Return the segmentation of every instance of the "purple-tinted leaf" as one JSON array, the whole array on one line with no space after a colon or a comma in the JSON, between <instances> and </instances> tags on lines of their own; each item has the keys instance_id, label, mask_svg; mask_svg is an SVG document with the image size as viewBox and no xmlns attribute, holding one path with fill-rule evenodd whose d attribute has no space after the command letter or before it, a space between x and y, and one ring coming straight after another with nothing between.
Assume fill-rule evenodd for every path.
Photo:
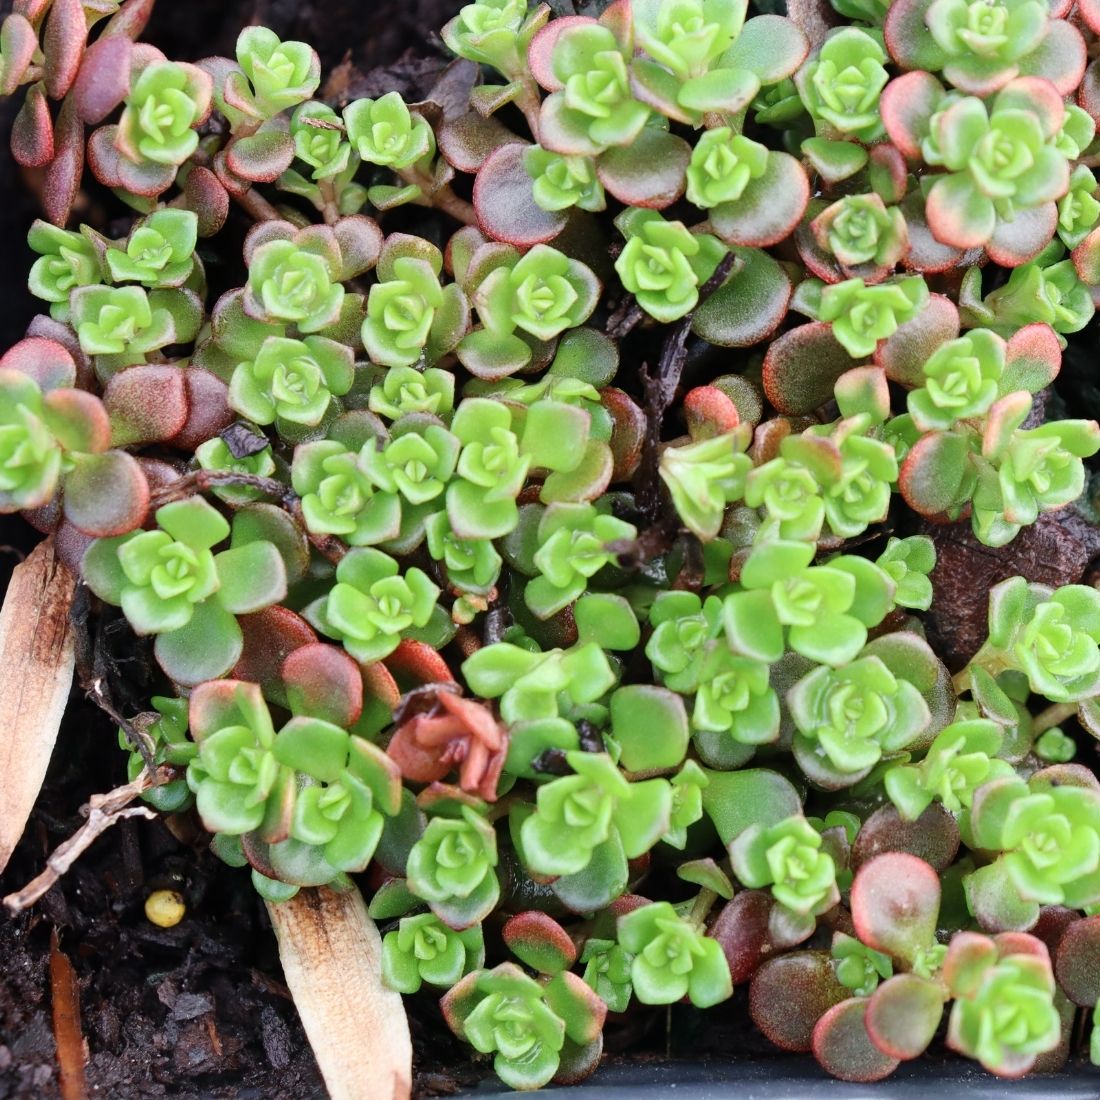
<instances>
[{"instance_id":1,"label":"purple-tinted leaf","mask_svg":"<svg viewBox=\"0 0 1100 1100\"><path fill-rule=\"evenodd\" d=\"M752 248L735 248L736 261L732 276L697 308L692 319L692 331L710 344L725 347L748 347L766 340L776 331L785 317L792 290L789 278L778 262L765 252Z\"/></svg>"},{"instance_id":2,"label":"purple-tinted leaf","mask_svg":"<svg viewBox=\"0 0 1100 1100\"><path fill-rule=\"evenodd\" d=\"M55 153L43 182L43 203L48 219L56 225L64 225L67 221L80 184L84 163L84 126L77 114L75 103L71 97L64 100L57 122L55 137Z\"/></svg>"},{"instance_id":3,"label":"purple-tinted leaf","mask_svg":"<svg viewBox=\"0 0 1100 1100\"><path fill-rule=\"evenodd\" d=\"M897 1069L899 1061L885 1054L871 1042L865 1021L868 1004L868 998L850 998L828 1010L818 1022L813 1032L812 1047L815 1058L827 1072L841 1080L857 1082L872 1082L882 1080Z\"/></svg>"},{"instance_id":4,"label":"purple-tinted leaf","mask_svg":"<svg viewBox=\"0 0 1100 1100\"><path fill-rule=\"evenodd\" d=\"M1094 1007L1100 1000L1100 915L1077 920L1068 926L1059 944L1055 958L1055 969L1058 982L1068 997L1076 1004L1083 1007Z\"/></svg>"},{"instance_id":5,"label":"purple-tinted leaf","mask_svg":"<svg viewBox=\"0 0 1100 1100\"><path fill-rule=\"evenodd\" d=\"M103 454L77 456L73 469L65 478L64 507L66 517L72 525L85 534L103 538L125 534L141 525L146 517L149 501L149 486L141 467L133 457L121 451L109 451Z\"/></svg>"},{"instance_id":6,"label":"purple-tinted leaf","mask_svg":"<svg viewBox=\"0 0 1100 1100\"><path fill-rule=\"evenodd\" d=\"M927 71L909 72L889 82L883 90L880 102L880 111L884 126L891 141L908 160L917 161L921 159L921 141L927 132L929 121L944 93L943 85Z\"/></svg>"},{"instance_id":7,"label":"purple-tinted leaf","mask_svg":"<svg viewBox=\"0 0 1100 1100\"><path fill-rule=\"evenodd\" d=\"M562 90L563 86L554 74L552 67L552 58L554 47L560 34L570 27L596 25L596 19L580 16L564 16L549 21L532 39L528 52L528 63L531 73L539 84L548 91L553 92Z\"/></svg>"},{"instance_id":8,"label":"purple-tinted leaf","mask_svg":"<svg viewBox=\"0 0 1100 1100\"><path fill-rule=\"evenodd\" d=\"M339 248L340 260L339 279L347 280L360 276L374 267L381 252L383 241L383 235L377 221L361 214L341 218L333 225L332 230Z\"/></svg>"},{"instance_id":9,"label":"purple-tinted leaf","mask_svg":"<svg viewBox=\"0 0 1100 1100\"><path fill-rule=\"evenodd\" d=\"M106 36L99 39L88 48L84 55L72 91L78 114L85 124L98 124L120 104L129 92L131 64L132 41L124 36Z\"/></svg>"},{"instance_id":10,"label":"purple-tinted leaf","mask_svg":"<svg viewBox=\"0 0 1100 1100\"><path fill-rule=\"evenodd\" d=\"M120 9L107 23L101 37L123 35L133 40L140 36L151 15L156 0L125 0Z\"/></svg>"},{"instance_id":11,"label":"purple-tinted leaf","mask_svg":"<svg viewBox=\"0 0 1100 1100\"><path fill-rule=\"evenodd\" d=\"M869 176L873 191L879 195L887 205L899 203L905 195L908 184L907 166L903 154L894 146L888 143L882 143L873 146L870 151Z\"/></svg>"},{"instance_id":12,"label":"purple-tinted leaf","mask_svg":"<svg viewBox=\"0 0 1100 1100\"><path fill-rule=\"evenodd\" d=\"M173 446L184 451L194 451L204 442L212 438L233 422L235 415L228 405L228 386L211 373L192 364L184 372L188 411L185 423L171 440Z\"/></svg>"},{"instance_id":13,"label":"purple-tinted leaf","mask_svg":"<svg viewBox=\"0 0 1100 1100\"><path fill-rule=\"evenodd\" d=\"M805 1052L812 1048L815 1025L827 1011L849 997L849 991L837 980L830 953L823 951L800 951L766 960L752 978L749 994L749 1008L753 1021L773 1044L786 1051Z\"/></svg>"},{"instance_id":14,"label":"purple-tinted leaf","mask_svg":"<svg viewBox=\"0 0 1100 1100\"><path fill-rule=\"evenodd\" d=\"M26 98L14 121L11 136L11 149L15 160L24 167L40 167L49 163L54 156L54 141L53 124L42 83L31 84L27 91Z\"/></svg>"},{"instance_id":15,"label":"purple-tinted leaf","mask_svg":"<svg viewBox=\"0 0 1100 1100\"><path fill-rule=\"evenodd\" d=\"M942 872L953 862L960 843L959 829L953 816L937 803L933 803L914 821L906 822L892 805L887 804L868 817L858 833L852 849L852 867L857 869L881 854L895 851L909 854L922 860Z\"/></svg>"},{"instance_id":16,"label":"purple-tinted leaf","mask_svg":"<svg viewBox=\"0 0 1100 1100\"><path fill-rule=\"evenodd\" d=\"M771 343L766 354L763 369L763 381L766 397L778 411L791 415L806 415L830 400L836 379L855 364L847 351L833 335L832 326L825 322L811 322L789 330Z\"/></svg>"},{"instance_id":17,"label":"purple-tinted leaf","mask_svg":"<svg viewBox=\"0 0 1100 1100\"><path fill-rule=\"evenodd\" d=\"M1079 278L1091 287L1100 284L1100 226L1090 232L1085 238L1073 251L1071 255L1074 266Z\"/></svg>"},{"instance_id":18,"label":"purple-tinted leaf","mask_svg":"<svg viewBox=\"0 0 1100 1100\"><path fill-rule=\"evenodd\" d=\"M532 190L533 182L524 165L525 144L515 142L496 149L483 163L474 183L473 202L481 230L495 239L508 242L522 249L551 240L561 232L567 222L567 213L563 211L545 211L535 202Z\"/></svg>"},{"instance_id":19,"label":"purple-tinted leaf","mask_svg":"<svg viewBox=\"0 0 1100 1100\"><path fill-rule=\"evenodd\" d=\"M1057 208L1055 203L1049 202L1030 209L1020 209L1011 221L998 220L992 236L985 246L991 260L1005 267L1016 267L1035 257L1050 241L1057 226Z\"/></svg>"},{"instance_id":20,"label":"purple-tinted leaf","mask_svg":"<svg viewBox=\"0 0 1100 1100\"><path fill-rule=\"evenodd\" d=\"M183 192L183 205L198 216L198 235L202 238L213 236L222 228L228 215L229 197L225 188L214 173L203 167L192 167L184 183Z\"/></svg>"},{"instance_id":21,"label":"purple-tinted leaf","mask_svg":"<svg viewBox=\"0 0 1100 1100\"><path fill-rule=\"evenodd\" d=\"M769 952L769 918L773 903L769 892L758 890L747 890L739 893L722 908L707 933L721 945L729 966L732 980L735 985L749 980L757 970Z\"/></svg>"},{"instance_id":22,"label":"purple-tinted leaf","mask_svg":"<svg viewBox=\"0 0 1100 1100\"><path fill-rule=\"evenodd\" d=\"M46 88L51 98L60 99L66 94L76 77L84 50L87 33L87 26L80 0L53 0L43 36L43 51Z\"/></svg>"},{"instance_id":23,"label":"purple-tinted leaf","mask_svg":"<svg viewBox=\"0 0 1100 1100\"><path fill-rule=\"evenodd\" d=\"M869 946L903 960L911 961L919 951L934 942L941 894L938 874L929 864L914 856L900 852L886 852L861 866L852 885L851 898L852 915L860 940Z\"/></svg>"},{"instance_id":24,"label":"purple-tinted leaf","mask_svg":"<svg viewBox=\"0 0 1100 1100\"><path fill-rule=\"evenodd\" d=\"M104 394L104 403L111 418L113 446L124 446L162 442L172 439L185 426L189 406L184 379L185 370L179 367L164 365L137 365L119 372L110 379Z\"/></svg>"}]
</instances>

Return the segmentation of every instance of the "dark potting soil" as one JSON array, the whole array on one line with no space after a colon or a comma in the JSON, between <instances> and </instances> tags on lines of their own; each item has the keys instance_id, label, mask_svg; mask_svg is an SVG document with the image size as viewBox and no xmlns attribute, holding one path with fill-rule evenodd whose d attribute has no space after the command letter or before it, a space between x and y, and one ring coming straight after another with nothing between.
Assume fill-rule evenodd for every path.
<instances>
[{"instance_id":1,"label":"dark potting soil","mask_svg":"<svg viewBox=\"0 0 1100 1100\"><path fill-rule=\"evenodd\" d=\"M15 919L0 915L0 1098L60 1096L52 1011L51 956L64 955L76 973L89 1090L114 1100L151 1097L301 1099L323 1095L321 1080L282 977L270 924L245 872L229 869L208 853L201 829L178 818L171 831L164 821L125 820L103 836L33 910ZM172 57L187 60L215 53L230 55L240 27L256 22L317 47L334 96L376 95L396 87L410 99L422 98L445 64L436 31L461 4L452 0L162 0L145 36ZM1046 516L1003 551L975 543L965 525L938 529L937 601L925 622L932 642L954 668L962 665L983 640L988 586L1016 573L1055 585L1088 578L1100 547L1100 531L1075 512ZM125 756L117 750L115 726L75 688L52 764L26 833L0 880L0 895L19 888L42 870L47 854L80 826L82 804L125 781ZM605 1033L609 1060L783 1058L748 1022L744 987L724 1009L702 1015L689 1006L644 1011L609 1023ZM0 349L15 343L38 308L24 287L32 255L21 242L38 209L34 174L20 173L5 150L0 152L0 239L9 245L0 273ZM417 1059L415 1089L423 1097L474 1087L488 1072L444 1027L433 998L427 994L407 1000ZM148 653L108 625L101 638L115 658L114 686L124 714L142 710L150 692ZM1080 335L1061 379L1059 397L1074 415L1097 415L1100 396L1084 373L1095 335ZM39 537L18 519L3 516L0 520L0 592L16 562ZM142 909L149 892L163 887L179 891L187 901L186 917L171 929L148 922ZM78 216L104 230L121 210L92 187ZM208 267L215 291L240 280L213 257ZM628 369L650 353L635 335L623 358ZM226 237L242 236L249 223L235 211ZM0 105L0 125L6 135L14 104ZM1079 759L1096 764L1096 742L1090 740ZM709 357L687 370L710 371Z\"/></svg>"}]
</instances>

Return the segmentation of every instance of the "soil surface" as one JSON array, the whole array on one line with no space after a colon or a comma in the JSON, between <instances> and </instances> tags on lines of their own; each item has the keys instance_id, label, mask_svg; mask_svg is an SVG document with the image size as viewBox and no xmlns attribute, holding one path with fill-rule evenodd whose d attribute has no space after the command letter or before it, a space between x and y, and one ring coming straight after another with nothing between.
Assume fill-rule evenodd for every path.
<instances>
[{"instance_id":1,"label":"soil surface","mask_svg":"<svg viewBox=\"0 0 1100 1100\"><path fill-rule=\"evenodd\" d=\"M31 912L16 919L0 916L0 1098L61 1096L51 1004L51 955L56 975L67 960L76 972L89 1091L110 1098L304 1098L323 1095L321 1080L282 978L269 922L244 872L229 869L208 854L200 830L133 819L111 829ZM185 3L162 0L145 36L170 56L183 60L231 53L240 28L262 22L285 38L303 39L317 46L326 74L347 61L334 78L363 95L396 88L419 99L444 64L436 31L460 5L460 0L195 0ZM928 632L949 663L961 666L982 640L987 586L1017 572L1055 585L1082 579L1100 549L1098 531L1077 515L1045 518L1003 552L976 545L964 526L938 529L937 603L928 619ZM19 888L41 870L47 855L83 823L79 811L91 795L125 783L125 761L112 724L76 690L47 779L28 828L0 882L0 895ZM727 1006L703 1017L688 1005L609 1021L606 1046L613 1061L630 1051L635 1059L774 1058L777 1054L747 1022L744 988ZM37 309L23 282L33 257L21 242L37 210L34 178L20 173L4 149L0 154L0 240L13 243L0 270L0 349L17 341ZM448 1094L474 1086L486 1073L444 1027L431 996L408 999L420 1096ZM149 694L144 656L107 624L103 644L116 643L118 703L127 715L142 710ZM1097 415L1100 393L1086 377L1095 357L1086 355L1068 365L1063 395L1075 415ZM0 588L37 537L21 520L0 517ZM144 917L144 899L160 887L178 890L186 899L187 915L172 929L157 928ZM120 212L94 191L88 194L79 216L100 225ZM0 107L0 127L6 132L13 112L11 102ZM1095 764L1095 741L1083 759Z\"/></svg>"}]
</instances>

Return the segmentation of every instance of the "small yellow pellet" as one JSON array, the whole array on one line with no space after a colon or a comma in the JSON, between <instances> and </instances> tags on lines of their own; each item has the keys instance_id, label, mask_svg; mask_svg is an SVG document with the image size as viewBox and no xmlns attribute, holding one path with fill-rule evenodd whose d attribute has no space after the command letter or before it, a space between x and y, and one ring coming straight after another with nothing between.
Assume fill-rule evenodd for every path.
<instances>
[{"instance_id":1,"label":"small yellow pellet","mask_svg":"<svg viewBox=\"0 0 1100 1100\"><path fill-rule=\"evenodd\" d=\"M173 890L161 889L150 894L145 903L145 915L150 922L162 928L171 928L178 924L183 918L186 912L186 905L181 894Z\"/></svg>"}]
</instances>

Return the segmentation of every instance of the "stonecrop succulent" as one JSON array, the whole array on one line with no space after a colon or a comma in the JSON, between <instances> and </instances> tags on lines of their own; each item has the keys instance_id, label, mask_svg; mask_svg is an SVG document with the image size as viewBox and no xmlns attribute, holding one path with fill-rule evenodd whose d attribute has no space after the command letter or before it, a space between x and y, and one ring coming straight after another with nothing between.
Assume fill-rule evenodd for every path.
<instances>
[{"instance_id":1,"label":"stonecrop succulent","mask_svg":"<svg viewBox=\"0 0 1100 1100\"><path fill-rule=\"evenodd\" d=\"M0 513L23 513L83 586L76 609L131 783L191 843L201 836L273 906L317 885L369 892L385 984L432 1012L514 1088L579 1081L600 1063L605 1022L616 1049L705 1026L712 1007L846 1080L879 1080L945 1033L948 1047L1002 1077L1057 1069L1081 1044L1069 1005L1093 1010L1100 895L1100 792L1087 736L1100 737L1100 599L1095 582L1099 437L1091 323L1100 299L1100 192L1096 183L1100 5L1014 0L831 0L831 10L727 0L465 3L420 49L435 56L364 75L351 59L327 80L314 47L250 25L230 56L178 62L136 39L150 12L145 0L20 3L0 23L0 94L26 96L13 124L12 151L36 189L28 289L44 310L0 360Z\"/></svg>"}]
</instances>

